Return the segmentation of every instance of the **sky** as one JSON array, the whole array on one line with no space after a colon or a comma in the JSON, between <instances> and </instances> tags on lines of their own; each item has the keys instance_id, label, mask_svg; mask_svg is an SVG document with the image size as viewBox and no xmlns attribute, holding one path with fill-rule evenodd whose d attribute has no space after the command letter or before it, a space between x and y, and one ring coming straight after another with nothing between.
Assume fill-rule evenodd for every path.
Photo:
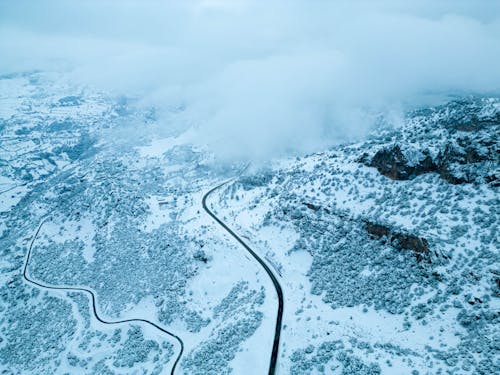
<instances>
[{"instance_id":1,"label":"sky","mask_svg":"<svg viewBox=\"0 0 500 375\"><path fill-rule=\"evenodd\" d=\"M428 104L447 95L498 95L500 88L500 2L495 0L455 1L296 1L292 0L246 1L207 0L203 1L92 1L19 1L0 0L0 73L34 69L49 70L66 69L74 81L123 95L137 95L147 105L156 106L164 127L174 127L176 119L169 114L172 108L184 108L181 119L199 129L197 142L208 144L213 150L230 158L242 157L266 160L270 157L318 151L340 142L363 138L373 126L375 116L382 114L398 127L403 112L408 108Z\"/></svg>"}]
</instances>

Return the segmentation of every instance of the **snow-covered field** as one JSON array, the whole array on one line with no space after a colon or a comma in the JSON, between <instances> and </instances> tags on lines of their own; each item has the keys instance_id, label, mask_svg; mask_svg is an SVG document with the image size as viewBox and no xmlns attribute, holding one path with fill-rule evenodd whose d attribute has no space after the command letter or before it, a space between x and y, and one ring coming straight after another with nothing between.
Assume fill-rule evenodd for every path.
<instances>
[{"instance_id":1,"label":"snow-covered field","mask_svg":"<svg viewBox=\"0 0 500 375\"><path fill-rule=\"evenodd\" d=\"M22 275L27 249L41 220L47 219L35 240L28 268L31 277L47 285L84 287L95 292L99 314L110 320L146 319L181 337L185 348L175 374L267 374L275 324L278 297L268 276L252 257L202 210L202 196L214 186L239 174L245 165L220 164L208 151L190 143L197 136L192 128L166 134L160 131L153 109L140 106L133 98L114 97L91 89L71 86L62 74L33 72L0 76L0 369L7 374L169 374L180 349L177 342L148 324L125 323L111 327L95 320L87 294L43 289L26 282ZM365 142L345 145L303 157L277 160L264 167L252 165L239 177L210 196L207 204L272 268L284 291L284 314L277 374L492 374L500 372L498 356L500 280L498 222L499 135L500 105L497 99L468 99L430 110L410 113L402 129L380 129ZM131 136L134 126L141 126L141 136Z\"/></svg>"}]
</instances>

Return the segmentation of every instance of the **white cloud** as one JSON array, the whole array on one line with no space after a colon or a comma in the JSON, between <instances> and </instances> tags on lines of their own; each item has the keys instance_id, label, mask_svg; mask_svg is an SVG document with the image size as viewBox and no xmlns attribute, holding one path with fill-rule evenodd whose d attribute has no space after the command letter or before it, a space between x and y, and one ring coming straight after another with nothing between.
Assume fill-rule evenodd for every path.
<instances>
[{"instance_id":1,"label":"white cloud","mask_svg":"<svg viewBox=\"0 0 500 375\"><path fill-rule=\"evenodd\" d=\"M309 151L349 138L363 136L371 123L366 110L396 112L399 108L422 103L428 95L459 93L498 93L500 86L500 7L494 1L420 1L415 3L384 1L319 2L301 1L219 1L169 2L142 1L38 2L27 7L25 2L0 3L0 49L10 52L0 63L1 71L34 68L48 68L56 61L67 61L73 66L74 78L123 93L141 92L146 100L166 109L183 103L187 109L183 116L202 129L203 139L227 155L265 157L282 153Z\"/></svg>"}]
</instances>

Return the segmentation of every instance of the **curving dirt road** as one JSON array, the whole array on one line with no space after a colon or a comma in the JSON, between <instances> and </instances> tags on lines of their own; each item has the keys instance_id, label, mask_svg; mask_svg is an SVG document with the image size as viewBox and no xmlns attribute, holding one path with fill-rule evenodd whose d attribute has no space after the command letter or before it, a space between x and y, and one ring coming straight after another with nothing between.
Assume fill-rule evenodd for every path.
<instances>
[{"instance_id":1,"label":"curving dirt road","mask_svg":"<svg viewBox=\"0 0 500 375\"><path fill-rule=\"evenodd\" d=\"M208 191L202 198L202 205L205 211L224 229L244 247L262 267L271 279L278 297L278 308L276 321L274 338L268 374L275 375L278 356L280 336L282 326L283 308L284 304L283 299L283 294L281 286L279 282L274 274L266 263L234 232L220 219L208 208L206 203L208 196L234 179L231 179L220 184Z\"/></svg>"},{"instance_id":2,"label":"curving dirt road","mask_svg":"<svg viewBox=\"0 0 500 375\"><path fill-rule=\"evenodd\" d=\"M46 218L41 221L30 243L26 257L23 270L23 278L28 282L38 287L50 290L57 290L83 292L89 294L91 298L93 314L98 321L104 324L111 325L129 323L142 323L147 324L172 337L177 340L180 346L180 351L171 369L170 375L173 375L183 353L184 349L184 344L181 338L161 327L155 323L148 320L139 318L135 319L128 319L113 321L106 320L100 317L97 311L95 294L89 289L78 287L64 287L47 285L36 281L30 278L27 271L34 243L41 229L47 218Z\"/></svg>"}]
</instances>

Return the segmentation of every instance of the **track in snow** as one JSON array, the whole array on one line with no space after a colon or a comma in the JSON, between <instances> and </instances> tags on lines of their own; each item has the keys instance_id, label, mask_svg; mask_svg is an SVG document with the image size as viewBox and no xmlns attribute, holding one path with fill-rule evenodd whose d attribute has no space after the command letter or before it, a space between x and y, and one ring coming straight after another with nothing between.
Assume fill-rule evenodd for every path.
<instances>
[{"instance_id":1,"label":"track in snow","mask_svg":"<svg viewBox=\"0 0 500 375\"><path fill-rule=\"evenodd\" d=\"M34 243L43 225L47 218L46 218L41 221L30 243L26 257L23 270L23 277L27 282L44 289L53 290L58 290L80 292L86 293L90 295L92 303L92 310L95 317L98 321L104 324L111 325L130 323L142 323L147 324L153 327L177 340L180 346L180 351L172 367L170 374L173 375L183 353L184 349L184 344L180 337L168 331L155 323L148 320L139 318L135 319L128 319L113 321L109 321L101 318L97 312L95 295L91 290L80 287L64 287L47 285L36 281L30 278L27 271Z\"/></svg>"}]
</instances>

